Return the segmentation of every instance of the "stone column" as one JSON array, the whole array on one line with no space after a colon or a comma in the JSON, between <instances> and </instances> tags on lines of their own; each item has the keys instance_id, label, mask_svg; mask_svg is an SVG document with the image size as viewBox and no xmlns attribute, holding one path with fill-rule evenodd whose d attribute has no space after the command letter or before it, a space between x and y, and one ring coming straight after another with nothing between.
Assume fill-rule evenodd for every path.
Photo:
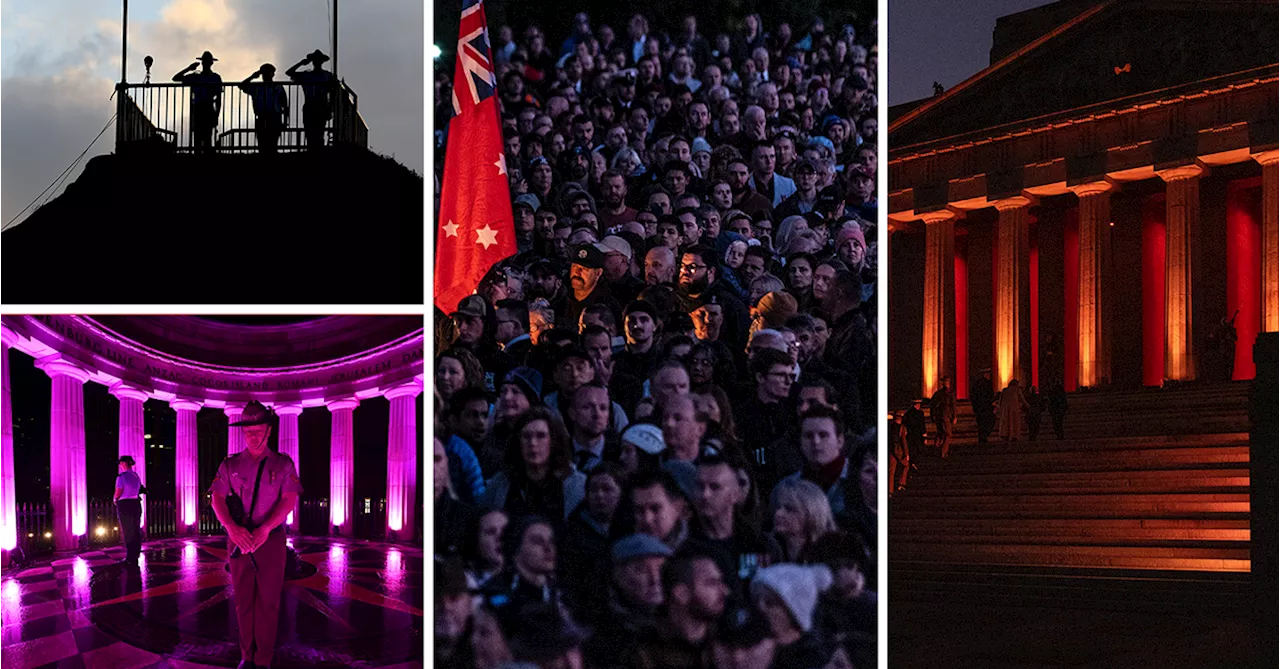
<instances>
[{"instance_id":1,"label":"stone column","mask_svg":"<svg viewBox=\"0 0 1280 669\"><path fill-rule=\"evenodd\" d=\"M244 450L246 447L242 428L230 427L231 423L239 422L242 418L243 409L245 405L241 404L227 404L224 408L224 413L227 417L229 426L228 431L228 444L227 455L228 457Z\"/></svg>"},{"instance_id":2,"label":"stone column","mask_svg":"<svg viewBox=\"0 0 1280 669\"><path fill-rule=\"evenodd\" d=\"M200 503L197 416L201 404L193 400L175 399L169 404L177 413L175 472L175 522L179 534L183 536L199 534Z\"/></svg>"},{"instance_id":3,"label":"stone column","mask_svg":"<svg viewBox=\"0 0 1280 669\"><path fill-rule=\"evenodd\" d=\"M1280 270L1280 226L1277 219L1280 214L1280 202L1277 191L1280 186L1277 182L1280 178L1280 151L1273 150L1253 156L1262 166L1262 229L1263 251L1262 261L1263 331L1268 332L1280 331L1280 290L1278 286Z\"/></svg>"},{"instance_id":4,"label":"stone column","mask_svg":"<svg viewBox=\"0 0 1280 669\"><path fill-rule=\"evenodd\" d=\"M940 378L953 373L955 355L954 308L954 279L955 213L948 211L940 211L922 215L925 226L924 312L922 345L923 351L922 368L923 374L922 397L930 397L940 385Z\"/></svg>"},{"instance_id":5,"label":"stone column","mask_svg":"<svg viewBox=\"0 0 1280 669\"><path fill-rule=\"evenodd\" d=\"M412 540L415 532L415 513L416 485L418 473L417 455L416 396L424 390L421 384L415 381L389 389L385 394L390 403L390 414L388 438L387 499L387 519L390 536L393 540Z\"/></svg>"},{"instance_id":6,"label":"stone column","mask_svg":"<svg viewBox=\"0 0 1280 669\"><path fill-rule=\"evenodd\" d=\"M1111 377L1109 327L1105 285L1108 275L1111 226L1110 199L1113 186L1105 180L1071 187L1078 198L1078 218L1079 264L1077 321L1078 327L1078 387L1097 387Z\"/></svg>"},{"instance_id":7,"label":"stone column","mask_svg":"<svg viewBox=\"0 0 1280 669\"><path fill-rule=\"evenodd\" d=\"M279 427L280 431L278 436L279 452L291 458L297 468L299 460L298 446L299 442L298 433L298 418L302 411L302 406L298 404L283 404L275 407L275 411L279 418ZM299 515L297 511L298 507L296 503L294 510L290 512L286 522L290 529L296 532L298 528Z\"/></svg>"},{"instance_id":8,"label":"stone column","mask_svg":"<svg viewBox=\"0 0 1280 669\"><path fill-rule=\"evenodd\" d=\"M1166 183L1166 292L1165 296L1166 328L1165 379L1176 381L1188 381L1196 378L1192 299L1195 268L1193 258L1199 239L1200 217L1199 194L1199 180L1207 171L1197 165L1189 165L1157 172Z\"/></svg>"},{"instance_id":9,"label":"stone column","mask_svg":"<svg viewBox=\"0 0 1280 669\"><path fill-rule=\"evenodd\" d=\"M8 356L10 348L15 344L18 338L16 334L7 327L0 325L0 372L3 376L2 397L2 414L0 420L2 443L0 482L0 550L3 550L3 563L7 565L9 552L16 547L17 535L12 412Z\"/></svg>"},{"instance_id":10,"label":"stone column","mask_svg":"<svg viewBox=\"0 0 1280 669\"><path fill-rule=\"evenodd\" d=\"M329 402L327 406L331 413L331 453L330 496L329 503L331 518L330 524L337 528L337 533L343 536L352 536L354 528L352 517L354 509L354 494L353 411L360 404L356 398L345 398Z\"/></svg>"},{"instance_id":11,"label":"stone column","mask_svg":"<svg viewBox=\"0 0 1280 669\"><path fill-rule=\"evenodd\" d=\"M1030 345L1029 258L1029 209L1032 203L1030 198L1019 196L993 202L998 212L998 222L995 242L997 247L996 282L996 294L993 303L995 318L995 380L998 385L997 392L1015 378L1024 386L1029 382Z\"/></svg>"},{"instance_id":12,"label":"stone column","mask_svg":"<svg viewBox=\"0 0 1280 669\"><path fill-rule=\"evenodd\" d=\"M83 385L89 378L88 371L55 357L37 360L37 366L52 378L50 441L50 457L51 469L50 488L53 517L53 530L55 550L72 550L78 547L80 539L87 532L87 483L85 465L85 443L83 397Z\"/></svg>"},{"instance_id":13,"label":"stone column","mask_svg":"<svg viewBox=\"0 0 1280 669\"><path fill-rule=\"evenodd\" d=\"M134 470L145 486L147 481L146 468L146 452L143 404L149 396L141 390L123 383L116 383L110 389L110 393L120 400L119 424L119 445L118 456L122 457L126 455L132 456L135 461ZM146 498L143 498L141 528L146 529Z\"/></svg>"}]
</instances>

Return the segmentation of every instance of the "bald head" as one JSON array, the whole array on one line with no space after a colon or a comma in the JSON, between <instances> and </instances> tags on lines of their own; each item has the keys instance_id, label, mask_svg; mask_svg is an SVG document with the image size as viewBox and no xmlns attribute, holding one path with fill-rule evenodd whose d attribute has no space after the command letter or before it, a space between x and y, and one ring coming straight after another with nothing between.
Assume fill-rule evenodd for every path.
<instances>
[{"instance_id":1,"label":"bald head","mask_svg":"<svg viewBox=\"0 0 1280 669\"><path fill-rule=\"evenodd\" d=\"M675 257L673 251L665 246L656 246L646 254L644 267L645 281L647 285L660 285L673 283L675 276Z\"/></svg>"}]
</instances>

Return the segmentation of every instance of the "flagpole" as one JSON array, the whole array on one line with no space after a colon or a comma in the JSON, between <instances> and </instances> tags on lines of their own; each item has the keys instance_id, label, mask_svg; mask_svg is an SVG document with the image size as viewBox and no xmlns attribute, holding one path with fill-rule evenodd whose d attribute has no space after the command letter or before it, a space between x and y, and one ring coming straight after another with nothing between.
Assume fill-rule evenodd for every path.
<instances>
[{"instance_id":1,"label":"flagpole","mask_svg":"<svg viewBox=\"0 0 1280 669\"><path fill-rule=\"evenodd\" d=\"M332 33L333 69L335 80L338 75L338 0L333 0L333 18Z\"/></svg>"},{"instance_id":2,"label":"flagpole","mask_svg":"<svg viewBox=\"0 0 1280 669\"><path fill-rule=\"evenodd\" d=\"M123 0L122 41L122 59L121 84L126 83L127 79L127 42L128 20L128 0Z\"/></svg>"}]
</instances>

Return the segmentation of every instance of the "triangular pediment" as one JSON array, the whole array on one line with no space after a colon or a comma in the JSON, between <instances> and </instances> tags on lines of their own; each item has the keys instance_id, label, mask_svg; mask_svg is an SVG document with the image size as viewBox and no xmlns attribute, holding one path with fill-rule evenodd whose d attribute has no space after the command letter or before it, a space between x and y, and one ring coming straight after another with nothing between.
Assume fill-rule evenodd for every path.
<instances>
[{"instance_id":1,"label":"triangular pediment","mask_svg":"<svg viewBox=\"0 0 1280 669\"><path fill-rule=\"evenodd\" d=\"M895 149L1052 115L1277 63L1277 2L1155 2L1143 0L1114 0L1098 3L947 92L903 113L890 127L890 145Z\"/></svg>"}]
</instances>

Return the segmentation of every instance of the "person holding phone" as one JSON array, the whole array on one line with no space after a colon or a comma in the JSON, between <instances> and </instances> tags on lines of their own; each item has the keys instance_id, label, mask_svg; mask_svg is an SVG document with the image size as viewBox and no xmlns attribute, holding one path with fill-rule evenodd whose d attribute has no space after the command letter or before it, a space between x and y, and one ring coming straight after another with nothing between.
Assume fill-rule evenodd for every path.
<instances>
[{"instance_id":1,"label":"person holding phone","mask_svg":"<svg viewBox=\"0 0 1280 669\"><path fill-rule=\"evenodd\" d=\"M295 465L291 458L270 448L269 441L276 416L260 403L253 400L245 407L241 421L229 424L231 429L244 428L245 450L228 456L220 465L210 490L212 507L228 536L228 550L242 657L239 669L270 668L276 639L278 614L286 566L286 539L283 525L302 490Z\"/></svg>"}]
</instances>

